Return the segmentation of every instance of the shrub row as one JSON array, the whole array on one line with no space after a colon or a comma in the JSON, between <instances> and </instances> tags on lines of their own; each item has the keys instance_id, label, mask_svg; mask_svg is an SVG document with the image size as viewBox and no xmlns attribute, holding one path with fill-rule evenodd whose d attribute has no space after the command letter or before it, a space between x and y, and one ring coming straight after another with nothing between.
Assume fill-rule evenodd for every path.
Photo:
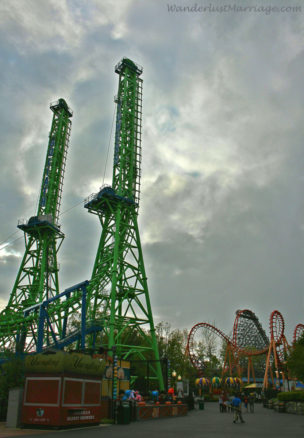
<instances>
[{"instance_id":1,"label":"shrub row","mask_svg":"<svg viewBox=\"0 0 304 438\"><path fill-rule=\"evenodd\" d=\"M289 392L285 392L279 393L277 397L279 401L284 401L288 402L289 401L301 402L303 401L304 403L304 391L293 391Z\"/></svg>"},{"instance_id":2,"label":"shrub row","mask_svg":"<svg viewBox=\"0 0 304 438\"><path fill-rule=\"evenodd\" d=\"M210 394L204 394L204 400L207 402L217 402L218 400L218 396L214 396Z\"/></svg>"}]
</instances>

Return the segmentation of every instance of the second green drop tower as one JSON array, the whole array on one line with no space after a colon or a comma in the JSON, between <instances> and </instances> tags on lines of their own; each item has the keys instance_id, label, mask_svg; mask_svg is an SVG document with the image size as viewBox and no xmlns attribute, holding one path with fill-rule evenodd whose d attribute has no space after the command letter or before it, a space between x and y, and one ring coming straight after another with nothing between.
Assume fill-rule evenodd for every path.
<instances>
[{"instance_id":1,"label":"second green drop tower","mask_svg":"<svg viewBox=\"0 0 304 438\"><path fill-rule=\"evenodd\" d=\"M137 218L138 214L140 194L142 115L142 68L137 65L129 59L124 58L115 68L115 72L119 75L118 93L115 99L117 106L112 186L106 186L87 200L85 207L92 213L98 215L102 227L102 231L88 292L87 320L95 320L101 318L105 327L103 341L103 346L110 351L114 348L120 358L139 358L153 361L154 378L158 380L159 388L163 391L164 387L154 326ZM141 341L138 346L134 340L139 334Z\"/></svg>"}]
</instances>

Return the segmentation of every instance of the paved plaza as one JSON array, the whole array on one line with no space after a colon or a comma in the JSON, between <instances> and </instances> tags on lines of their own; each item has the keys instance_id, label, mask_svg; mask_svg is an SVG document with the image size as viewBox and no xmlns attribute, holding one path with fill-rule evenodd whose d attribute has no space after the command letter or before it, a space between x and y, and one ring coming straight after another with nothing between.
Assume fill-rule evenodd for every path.
<instances>
[{"instance_id":1,"label":"paved plaza","mask_svg":"<svg viewBox=\"0 0 304 438\"><path fill-rule=\"evenodd\" d=\"M245 412L243 413L245 424L233 424L233 415L228 413L219 414L218 403L205 403L205 410L200 410L190 411L186 417L182 417L134 422L128 425L107 425L85 428L54 431L38 431L24 430L10 430L0 429L0 438L26 435L27 438L33 437L56 438L74 438L81 437L90 438L122 438L126 437L137 438L221 438L253 437L262 438L304 438L304 416L288 414L280 414L268 409L263 408L260 404L255 406L255 413L251 414Z\"/></svg>"}]
</instances>

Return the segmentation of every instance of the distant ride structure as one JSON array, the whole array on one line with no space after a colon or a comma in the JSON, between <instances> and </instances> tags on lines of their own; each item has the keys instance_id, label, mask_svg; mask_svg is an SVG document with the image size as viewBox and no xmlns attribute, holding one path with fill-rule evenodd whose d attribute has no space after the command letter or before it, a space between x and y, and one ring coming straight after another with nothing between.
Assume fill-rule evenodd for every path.
<instances>
[{"instance_id":1,"label":"distant ride structure","mask_svg":"<svg viewBox=\"0 0 304 438\"><path fill-rule=\"evenodd\" d=\"M269 381L268 377L269 373L273 382L272 362L274 363L275 371L276 378L285 380L287 376L288 371L286 365L288 355L290 348L286 339L284 331L285 329L285 324L284 319L282 315L279 311L275 310L270 314L270 341L266 361L266 366L263 387L267 388L269 385Z\"/></svg>"},{"instance_id":2,"label":"distant ride structure","mask_svg":"<svg viewBox=\"0 0 304 438\"><path fill-rule=\"evenodd\" d=\"M229 372L230 376L234 373L241 377L242 372L240 364L240 359L247 358L247 381L249 382L251 376L255 382L255 375L252 360L253 356L265 356L265 367L263 387L266 388L269 386L269 376L274 385L275 378L284 380L288 379L288 371L286 367L286 363L290 348L284 333L285 326L284 319L281 313L276 310L271 313L269 322L270 326L270 338L268 338L256 315L250 309L236 310L236 316L233 327L232 338L223 333L223 332L213 325L205 322L195 324L190 331L188 337L186 351L192 364L198 371L200 375L204 375L204 370L205 364L196 351L198 344L199 333L201 329L206 329L217 335L226 344L224 364L222 370L222 377ZM294 342L300 338L304 333L304 324L298 324L294 331ZM272 369L275 368L275 377Z\"/></svg>"},{"instance_id":3,"label":"distant ride structure","mask_svg":"<svg viewBox=\"0 0 304 438\"><path fill-rule=\"evenodd\" d=\"M67 155L71 130L71 120L73 113L64 99L61 98L49 105L53 115L41 187L37 213L26 221L19 221L18 228L24 232L25 250L17 276L6 308L1 312L0 333L0 349L16 349L28 351L34 349L36 325L31 327L30 333L24 324L24 310L59 294L59 287L57 255L63 241L64 235L60 228L59 217ZM49 331L47 330L44 337L49 338Z\"/></svg>"},{"instance_id":4,"label":"distant ride structure","mask_svg":"<svg viewBox=\"0 0 304 438\"><path fill-rule=\"evenodd\" d=\"M257 317L254 312L248 309L242 310L237 310L233 328L233 336L232 341L238 348L243 350L249 348L257 350L265 350L269 344L269 340Z\"/></svg>"}]
</instances>

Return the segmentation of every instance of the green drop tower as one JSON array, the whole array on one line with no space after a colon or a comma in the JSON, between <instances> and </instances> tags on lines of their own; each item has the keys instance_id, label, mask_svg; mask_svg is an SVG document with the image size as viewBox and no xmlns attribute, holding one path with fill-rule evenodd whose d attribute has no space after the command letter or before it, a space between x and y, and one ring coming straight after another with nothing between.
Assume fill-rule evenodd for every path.
<instances>
[{"instance_id":1,"label":"green drop tower","mask_svg":"<svg viewBox=\"0 0 304 438\"><path fill-rule=\"evenodd\" d=\"M114 68L119 77L118 93L115 99L116 105L116 124L112 186L105 186L96 194L90 196L84 206L92 213L98 215L102 228L101 235L88 291L87 320L102 319L104 328L103 347L109 351L116 351L117 356L125 359L136 358L153 361L154 365L151 377L158 380L159 389L164 389L154 325L138 225L138 215L140 195L142 125L142 69L128 58L123 58ZM138 334L142 340L137 346L134 340Z\"/></svg>"},{"instance_id":2,"label":"green drop tower","mask_svg":"<svg viewBox=\"0 0 304 438\"><path fill-rule=\"evenodd\" d=\"M53 115L40 193L38 208L36 216L32 216L28 221L19 221L18 228L24 232L25 244L25 252L6 308L1 312L0 325L0 347L2 351L7 348L23 351L32 351L35 343L35 329L31 329L31 334L27 331L21 333L20 329L24 318L24 310L38 303L58 295L59 290L57 254L64 238L59 223L59 216L67 154L71 129L71 122L72 112L63 98L49 105Z\"/></svg>"}]
</instances>

